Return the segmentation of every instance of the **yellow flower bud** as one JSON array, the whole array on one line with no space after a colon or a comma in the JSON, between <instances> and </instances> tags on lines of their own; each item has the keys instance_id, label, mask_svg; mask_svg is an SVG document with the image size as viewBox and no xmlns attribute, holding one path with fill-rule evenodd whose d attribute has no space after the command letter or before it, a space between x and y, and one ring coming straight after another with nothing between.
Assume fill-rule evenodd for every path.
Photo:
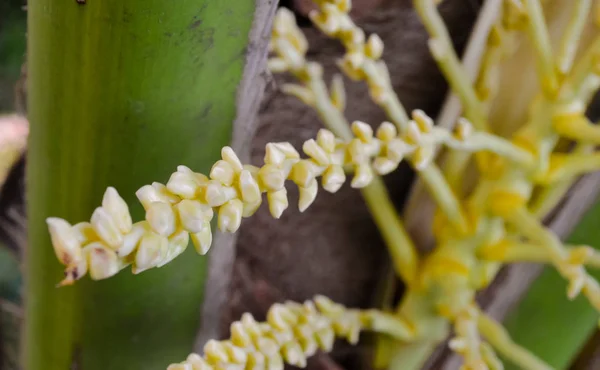
<instances>
[{"instance_id":1,"label":"yellow flower bud","mask_svg":"<svg viewBox=\"0 0 600 370\"><path fill-rule=\"evenodd\" d=\"M213 209L209 206L201 203L195 200L183 200L175 206L179 216L179 220L184 229L191 233L198 233L202 230L206 222L211 220L213 216Z\"/></svg>"},{"instance_id":2,"label":"yellow flower bud","mask_svg":"<svg viewBox=\"0 0 600 370\"><path fill-rule=\"evenodd\" d=\"M212 233L210 223L206 222L204 226L200 232L191 234L191 238L197 253L201 255L205 255L209 250L212 243Z\"/></svg>"},{"instance_id":3,"label":"yellow flower bud","mask_svg":"<svg viewBox=\"0 0 600 370\"><path fill-rule=\"evenodd\" d=\"M166 253L162 259L158 264L157 267L161 267L169 263L175 258L185 251L189 243L190 235L187 231L183 230L179 230L168 238L168 245L166 251Z\"/></svg>"},{"instance_id":4,"label":"yellow flower bud","mask_svg":"<svg viewBox=\"0 0 600 370\"><path fill-rule=\"evenodd\" d=\"M248 355L248 361L246 367L246 369L251 370L262 370L266 369L266 359L264 355L260 352L254 351L255 352L250 352Z\"/></svg>"},{"instance_id":5,"label":"yellow flower bud","mask_svg":"<svg viewBox=\"0 0 600 370\"><path fill-rule=\"evenodd\" d=\"M423 111L419 109L415 109L417 110L413 110L412 115L413 120L417 123L418 127L421 132L426 133L430 132L434 125L434 123L432 119Z\"/></svg>"},{"instance_id":6,"label":"yellow flower bud","mask_svg":"<svg viewBox=\"0 0 600 370\"><path fill-rule=\"evenodd\" d=\"M236 364L240 364L245 365L247 361L248 357L246 352L242 348L238 347L230 342L227 341L223 343L229 357L230 361ZM243 367L242 370L244 369Z\"/></svg>"},{"instance_id":7,"label":"yellow flower bud","mask_svg":"<svg viewBox=\"0 0 600 370\"><path fill-rule=\"evenodd\" d=\"M216 180L227 186L231 186L235 177L235 172L231 164L224 160L220 160L215 163L211 169L210 173L210 177L212 180Z\"/></svg>"},{"instance_id":8,"label":"yellow flower bud","mask_svg":"<svg viewBox=\"0 0 600 370\"><path fill-rule=\"evenodd\" d=\"M84 247L84 254L86 255L89 267L89 272L91 279L96 280L106 279L118 273L120 269L120 264L115 251L108 248L103 244L99 242L94 242Z\"/></svg>"},{"instance_id":9,"label":"yellow flower bud","mask_svg":"<svg viewBox=\"0 0 600 370\"><path fill-rule=\"evenodd\" d=\"M245 203L249 203L254 204L260 201L262 196L258 183L256 180L248 170L242 170L239 177L239 187L242 198Z\"/></svg>"},{"instance_id":10,"label":"yellow flower bud","mask_svg":"<svg viewBox=\"0 0 600 370\"><path fill-rule=\"evenodd\" d=\"M368 57L375 60L381 58L384 48L384 44L380 37L376 34L371 34L369 37L365 47L365 52Z\"/></svg>"},{"instance_id":11,"label":"yellow flower bud","mask_svg":"<svg viewBox=\"0 0 600 370\"><path fill-rule=\"evenodd\" d=\"M376 132L376 137L380 140L386 142L396 138L397 134L397 132L396 128L393 123L387 122L383 122L378 128Z\"/></svg>"},{"instance_id":12,"label":"yellow flower bud","mask_svg":"<svg viewBox=\"0 0 600 370\"><path fill-rule=\"evenodd\" d=\"M269 209L272 216L277 219L281 217L282 214L288 206L287 192L285 188L283 188L277 191L272 191L267 193L267 198L269 205Z\"/></svg>"},{"instance_id":13,"label":"yellow flower bud","mask_svg":"<svg viewBox=\"0 0 600 370\"><path fill-rule=\"evenodd\" d=\"M123 242L120 247L120 248L116 250L117 255L122 258L127 256L131 254L137 247L141 239L145 234L151 230L150 226L147 221L141 221L133 225L131 231L123 237Z\"/></svg>"},{"instance_id":14,"label":"yellow flower bud","mask_svg":"<svg viewBox=\"0 0 600 370\"><path fill-rule=\"evenodd\" d=\"M300 187L307 187L315 178L315 174L318 169L316 164L309 160L301 160L294 164L291 171L290 175L290 179Z\"/></svg>"},{"instance_id":15,"label":"yellow flower bud","mask_svg":"<svg viewBox=\"0 0 600 370\"><path fill-rule=\"evenodd\" d=\"M160 235L167 237L174 233L176 228L176 217L172 207L170 204L159 202L154 202L147 208L146 215L146 219L153 230Z\"/></svg>"},{"instance_id":16,"label":"yellow flower bud","mask_svg":"<svg viewBox=\"0 0 600 370\"><path fill-rule=\"evenodd\" d=\"M215 365L222 363L229 363L229 356L225 347L221 342L211 339L205 344L204 348L204 352L207 360L210 364Z\"/></svg>"},{"instance_id":17,"label":"yellow flower bud","mask_svg":"<svg viewBox=\"0 0 600 370\"><path fill-rule=\"evenodd\" d=\"M139 244L135 258L133 269L133 273L136 274L156 266L160 263L163 254L168 246L168 240L166 237L150 232L149 232L144 235Z\"/></svg>"},{"instance_id":18,"label":"yellow flower bud","mask_svg":"<svg viewBox=\"0 0 600 370\"><path fill-rule=\"evenodd\" d=\"M233 169L236 173L241 171L243 170L243 166L238 156L237 156L232 148L228 146L225 146L221 151L221 155L223 160L224 160L231 165Z\"/></svg>"},{"instance_id":19,"label":"yellow flower bud","mask_svg":"<svg viewBox=\"0 0 600 370\"><path fill-rule=\"evenodd\" d=\"M172 193L185 199L192 199L196 196L198 189L198 184L193 174L188 172L183 172L178 170L172 174L166 186L168 190Z\"/></svg>"},{"instance_id":20,"label":"yellow flower bud","mask_svg":"<svg viewBox=\"0 0 600 370\"><path fill-rule=\"evenodd\" d=\"M243 348L252 347L253 345L252 337L247 333L245 328L241 322L237 321L231 324L230 329L232 343L238 346Z\"/></svg>"},{"instance_id":21,"label":"yellow flower bud","mask_svg":"<svg viewBox=\"0 0 600 370\"><path fill-rule=\"evenodd\" d=\"M312 158L315 162L321 166L326 166L330 164L328 153L324 149L320 147L314 139L311 139L303 143L303 150L305 154Z\"/></svg>"},{"instance_id":22,"label":"yellow flower bud","mask_svg":"<svg viewBox=\"0 0 600 370\"><path fill-rule=\"evenodd\" d=\"M190 364L192 366L192 370L212 370L212 367L199 355L195 353L192 353L187 357L186 362Z\"/></svg>"},{"instance_id":23,"label":"yellow flower bud","mask_svg":"<svg viewBox=\"0 0 600 370\"><path fill-rule=\"evenodd\" d=\"M204 197L207 204L211 207L217 207L222 205L228 201L228 195L224 186L219 182L214 180L209 182L205 189Z\"/></svg>"},{"instance_id":24,"label":"yellow flower bud","mask_svg":"<svg viewBox=\"0 0 600 370\"><path fill-rule=\"evenodd\" d=\"M317 180L313 179L306 187L299 187L299 201L298 206L300 212L304 212L315 200L318 192L318 187Z\"/></svg>"},{"instance_id":25,"label":"yellow flower bud","mask_svg":"<svg viewBox=\"0 0 600 370\"><path fill-rule=\"evenodd\" d=\"M332 154L335 150L336 144L336 140L335 136L331 131L324 129L319 129L317 136L317 143L319 147L323 148L327 152Z\"/></svg>"},{"instance_id":26,"label":"yellow flower bud","mask_svg":"<svg viewBox=\"0 0 600 370\"><path fill-rule=\"evenodd\" d=\"M81 245L89 244L90 242L99 241L100 239L92 226L89 222L80 222L72 227L72 228L76 235L78 240Z\"/></svg>"},{"instance_id":27,"label":"yellow flower bud","mask_svg":"<svg viewBox=\"0 0 600 370\"><path fill-rule=\"evenodd\" d=\"M258 174L258 178L260 182L264 188L270 191L276 191L283 188L286 178L281 168L271 164L266 164L260 169Z\"/></svg>"},{"instance_id":28,"label":"yellow flower bud","mask_svg":"<svg viewBox=\"0 0 600 370\"><path fill-rule=\"evenodd\" d=\"M355 167L355 173L353 178L351 182L351 187L356 188L361 188L366 186L372 181L373 177L373 172L369 164L360 164Z\"/></svg>"},{"instance_id":29,"label":"yellow flower bud","mask_svg":"<svg viewBox=\"0 0 600 370\"><path fill-rule=\"evenodd\" d=\"M227 232L235 233L240 226L242 217L243 208L243 204L241 200L237 199L232 199L222 206L221 206L219 210L218 221L218 227L221 232Z\"/></svg>"},{"instance_id":30,"label":"yellow flower bud","mask_svg":"<svg viewBox=\"0 0 600 370\"><path fill-rule=\"evenodd\" d=\"M344 171L342 167L337 165L332 165L327 168L323 175L322 180L322 184L324 189L330 193L334 193L338 191L345 182L346 178Z\"/></svg>"},{"instance_id":31,"label":"yellow flower bud","mask_svg":"<svg viewBox=\"0 0 600 370\"><path fill-rule=\"evenodd\" d=\"M151 203L156 202L170 203L171 202L169 198L165 193L160 186L145 185L139 189L136 193L138 199L146 211L150 207Z\"/></svg>"},{"instance_id":32,"label":"yellow flower bud","mask_svg":"<svg viewBox=\"0 0 600 370\"><path fill-rule=\"evenodd\" d=\"M306 356L303 352L302 349L298 343L294 341L290 341L283 346L281 350L282 356L287 363L297 366L302 368L306 366Z\"/></svg>"},{"instance_id":33,"label":"yellow flower bud","mask_svg":"<svg viewBox=\"0 0 600 370\"><path fill-rule=\"evenodd\" d=\"M326 352L330 352L334 346L335 338L335 333L333 329L328 327L316 331L315 336L320 349Z\"/></svg>"},{"instance_id":34,"label":"yellow flower bud","mask_svg":"<svg viewBox=\"0 0 600 370\"><path fill-rule=\"evenodd\" d=\"M104 195L102 202L102 206L110 215L113 219L121 233L127 233L131 231L132 225L132 219L127 205L114 187L108 187Z\"/></svg>"},{"instance_id":35,"label":"yellow flower bud","mask_svg":"<svg viewBox=\"0 0 600 370\"><path fill-rule=\"evenodd\" d=\"M91 224L97 234L107 246L113 249L118 249L123 241L123 237L116 223L107 211L103 207L98 207L93 213L91 219Z\"/></svg>"},{"instance_id":36,"label":"yellow flower bud","mask_svg":"<svg viewBox=\"0 0 600 370\"><path fill-rule=\"evenodd\" d=\"M380 175L385 175L390 173L395 170L398 166L398 163L395 162L387 158L383 157L378 157L376 158L375 158L372 165L376 172Z\"/></svg>"}]
</instances>

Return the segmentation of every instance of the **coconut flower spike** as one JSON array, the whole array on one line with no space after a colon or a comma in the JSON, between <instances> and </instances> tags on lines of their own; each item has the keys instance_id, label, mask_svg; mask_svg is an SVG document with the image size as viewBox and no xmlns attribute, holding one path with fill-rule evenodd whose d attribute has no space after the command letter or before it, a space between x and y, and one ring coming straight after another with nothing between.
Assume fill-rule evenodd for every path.
<instances>
[{"instance_id":1,"label":"coconut flower spike","mask_svg":"<svg viewBox=\"0 0 600 370\"><path fill-rule=\"evenodd\" d=\"M361 331L370 331L388 335L398 340L411 340L415 334L409 323L395 316L374 310L364 310L349 309L322 296L318 296L313 300L302 303L288 302L275 304L268 310L266 322L258 322L249 314L244 314L240 320L230 325L230 338L223 341L209 340L204 347L204 356L191 353L183 363L169 365L168 370L191 370L235 367L242 369L283 369L285 363L305 368L307 358L318 351L331 352L336 338L342 338L353 344L357 344Z\"/></svg>"},{"instance_id":2,"label":"coconut flower spike","mask_svg":"<svg viewBox=\"0 0 600 370\"><path fill-rule=\"evenodd\" d=\"M65 266L65 278L60 285L69 285L87 274L94 280L109 278L131 264L134 274L169 263L186 249L190 240L199 254L206 254L212 243L211 224L215 221L219 232L237 232L244 218L253 216L265 199L271 216L279 219L288 208L287 185L299 187L299 211L306 211L315 200L320 187L334 194L346 183L362 191L389 248L396 271L407 287L403 301L393 314L374 310L352 310L321 297L303 304L288 302L271 307L263 324L246 315L231 326L231 339L206 343L203 356L192 354L184 362L169 366L169 370L226 369L282 369L286 363L302 367L317 350L330 351L336 336L355 344L364 329L402 341L434 345L447 335L449 326L456 332L449 346L464 359L463 369L502 369L496 352L526 370L547 370L551 368L512 341L501 326L486 316L473 302L477 292L490 284L501 265L521 260L551 264L569 283L568 298L584 295L600 311L600 285L585 270L600 267L600 255L585 246L566 246L540 222L537 205L530 205L535 190L559 189L580 175L600 170L597 129L583 114L599 83L600 40L591 43L588 49L578 53L571 41L579 38L588 1L579 2L557 55L548 47L548 31L540 12L540 0L507 2L488 37L489 58L473 81L459 62L433 0L413 0L431 38L428 46L462 105L465 117L455 120L454 129L438 126L421 110L406 113L392 87L386 65L381 59L385 45L377 35L368 36L348 17L351 5L349 0L317 0L318 9L309 16L324 34L341 42L347 51L339 63L341 72L352 79L366 81L372 99L387 113L389 122L373 125L359 121L349 123L343 114L347 102L340 74L326 84L322 66L306 59L308 44L290 11L281 8L275 16L268 67L274 73L289 72L297 81L282 87L283 92L292 95L316 110L326 127L296 149L288 142L267 143L263 165L244 165L229 146L206 175L180 165L165 184L154 182L135 192L146 213L143 221L133 221L126 204L114 188L108 188L101 204L86 222L72 224L55 216L47 220L53 246L59 261ZM513 136L501 137L487 129L498 77L493 71L499 63L500 42L524 30L533 41L542 85L525 124ZM432 226L437 245L430 254L417 258L412 241L405 234L378 176L391 173L405 160L416 170L436 202L437 212ZM443 147L461 160L476 152L478 179L471 194L461 194L457 189L462 171L452 174L436 166L435 155ZM557 152L555 143L566 138L578 147L574 153Z\"/></svg>"}]
</instances>

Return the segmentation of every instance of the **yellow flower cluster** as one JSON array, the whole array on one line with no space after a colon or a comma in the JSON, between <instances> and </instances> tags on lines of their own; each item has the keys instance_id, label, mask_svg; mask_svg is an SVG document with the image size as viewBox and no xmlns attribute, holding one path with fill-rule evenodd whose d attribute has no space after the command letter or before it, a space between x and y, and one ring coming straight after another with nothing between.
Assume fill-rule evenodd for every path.
<instances>
[{"instance_id":1,"label":"yellow flower cluster","mask_svg":"<svg viewBox=\"0 0 600 370\"><path fill-rule=\"evenodd\" d=\"M337 192L346 180L345 167L354 171L351 187L362 188L371 182L375 173L382 175L392 172L405 157L409 157L418 170L432 161L435 145L441 144L466 150L486 149L500 151L503 144L509 146L505 151L507 156L522 155L529 161L533 161L529 154L498 138L496 142L473 131L468 121L462 119L454 134L433 126L432 120L421 111L414 111L406 135L399 135L393 123L385 122L374 132L368 124L357 121L352 124L353 139L348 142L337 139L330 130L321 129L316 138L306 141L302 148L308 159L301 159L299 154L290 143L267 143L263 167L243 165L230 147L222 149L222 159L214 164L208 177L181 165L165 185L156 182L142 187L135 193L146 211L146 220L133 224L127 205L113 187L107 189L101 206L94 211L90 221L71 225L65 220L52 217L47 220L57 258L67 267L62 285L70 284L89 272L91 278L96 280L111 277L125 267L132 264L134 274L166 264L183 252L191 240L199 254L206 255L212 242L211 221L216 211L219 231L234 233L240 226L242 218L251 216L262 203L262 193L266 193L270 212L274 218L279 218L288 206L286 179L294 182L299 188L299 209L304 212L316 198L318 187L316 178L320 176L322 187L331 194Z\"/></svg>"},{"instance_id":2,"label":"yellow flower cluster","mask_svg":"<svg viewBox=\"0 0 600 370\"><path fill-rule=\"evenodd\" d=\"M252 369L282 370L285 363L305 368L307 358L319 350L330 352L336 338L343 338L353 344L358 342L360 332L364 330L391 332L391 327L399 325L403 328L398 332L405 339L411 335L410 330L394 317L373 311L361 311L347 308L334 302L323 296L318 296L312 301L308 301L303 304L292 302L273 305L267 313L267 322L259 323L249 314L244 314L241 320L231 324L231 338L224 341L209 340L204 347L204 357L193 353L182 363L169 365L168 370Z\"/></svg>"}]
</instances>

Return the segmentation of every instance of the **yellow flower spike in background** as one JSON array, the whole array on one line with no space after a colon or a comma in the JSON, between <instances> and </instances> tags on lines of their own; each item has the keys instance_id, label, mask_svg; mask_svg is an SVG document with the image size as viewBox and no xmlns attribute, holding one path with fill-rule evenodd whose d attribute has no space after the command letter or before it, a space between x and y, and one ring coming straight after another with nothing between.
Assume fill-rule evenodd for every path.
<instances>
[{"instance_id":1,"label":"yellow flower spike in background","mask_svg":"<svg viewBox=\"0 0 600 370\"><path fill-rule=\"evenodd\" d=\"M267 313L267 322L257 323L251 315L245 313L241 320L231 324L231 340L219 341L210 340L204 347L204 357L192 353L184 363L170 365L168 370L227 368L238 365L242 368L272 369L276 370L283 369L283 362L302 367L306 366L306 357L314 354L319 349L326 352L330 351L336 338L343 338L354 344L358 341L360 331L372 331L394 336L396 339L409 340L414 334L409 325L401 319L391 315L372 310L363 311L348 309L322 296L318 296L312 301L308 301L303 304L288 302L273 305Z\"/></svg>"},{"instance_id":2,"label":"yellow flower spike in background","mask_svg":"<svg viewBox=\"0 0 600 370\"><path fill-rule=\"evenodd\" d=\"M342 113L347 102L341 77L336 75L327 89L321 65L306 60L308 44L289 10L281 8L274 19L269 67L272 72L290 72L297 81L282 88L316 110L326 127L301 146L304 157L289 143L268 143L262 167L242 164L231 148L225 147L207 176L180 165L165 186L157 182L140 188L136 194L146 213L146 219L133 224L127 206L114 189L110 188L89 222L71 226L67 221L49 217L48 225L57 257L66 267L65 286L89 273L92 279L104 279L131 264L134 273L166 264L185 250L190 238L201 255L207 252L213 239L210 224L216 214L220 232L237 232L243 217L249 217L260 207L265 192L271 216L278 219L288 207L286 181L292 181L300 190L298 209L305 211L318 194L318 176L325 191L336 193L351 175L350 186L360 189L389 249L396 272L407 287L402 301L393 313L347 309L323 297L301 304L288 302L271 306L265 323L258 323L248 313L231 326L231 340L207 342L203 357L192 353L185 362L169 366L170 370L226 368L282 369L285 363L302 367L316 350L330 351L337 336L356 344L360 331L369 330L392 337L400 342L394 358L387 358L385 365L395 369L414 370L424 362L430 350L454 328L456 335L449 347L464 357L464 370L502 369L495 350L525 370L546 370L551 368L512 341L503 329L475 305L476 292L488 286L505 262L532 261L551 264L569 283L567 295L571 300L581 293L600 311L600 286L585 269L600 266L598 253L587 247L566 246L540 222L539 212L558 199L576 177L600 169L600 155L595 149L597 129L582 114L600 84L598 69L599 41L593 42L581 53L576 45L586 20L589 1L578 1L557 55L553 54L548 29L539 0L506 2L489 34L480 72L472 81L453 49L434 0L414 0L414 5L430 35L429 48L462 105L464 116L456 120L455 129L437 126L422 110L414 110L409 117L393 89L382 57L384 46L378 35L366 35L348 16L352 4L347 0L319 0L310 18L323 33L341 42L346 51L338 66L347 77L367 83L372 100L386 112L389 120L375 127L360 121L349 123ZM525 121L513 136L494 135L489 125L498 86L497 64L507 56L513 36L526 31L533 43L540 85ZM437 206L434 224L436 245L431 253L419 258L378 176L393 172L405 158L426 186ZM462 187L471 152L476 154L477 180L469 193ZM557 152L557 143L568 138L577 148L574 153ZM449 151L448 162L440 168L434 159L441 146Z\"/></svg>"}]
</instances>

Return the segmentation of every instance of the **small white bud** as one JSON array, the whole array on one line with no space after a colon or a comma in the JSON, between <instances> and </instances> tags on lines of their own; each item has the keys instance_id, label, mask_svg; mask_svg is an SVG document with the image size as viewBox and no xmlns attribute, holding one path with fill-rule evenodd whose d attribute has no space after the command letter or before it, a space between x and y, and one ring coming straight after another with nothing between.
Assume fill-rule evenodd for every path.
<instances>
[{"instance_id":1,"label":"small white bud","mask_svg":"<svg viewBox=\"0 0 600 370\"><path fill-rule=\"evenodd\" d=\"M368 143L372 140L373 136L373 131L371 127L367 124L363 122L359 121L354 121L351 127L354 134L357 137L364 143Z\"/></svg>"},{"instance_id":2,"label":"small white bud","mask_svg":"<svg viewBox=\"0 0 600 370\"><path fill-rule=\"evenodd\" d=\"M408 125L408 127L405 136L407 142L414 145L419 143L421 140L421 132L418 125L415 121L411 120Z\"/></svg>"},{"instance_id":3,"label":"small white bud","mask_svg":"<svg viewBox=\"0 0 600 370\"><path fill-rule=\"evenodd\" d=\"M183 200L175 206L176 207L180 222L184 229L191 233L197 233L202 230L206 222L211 220L213 216L213 209L209 206L194 200Z\"/></svg>"},{"instance_id":4,"label":"small white bud","mask_svg":"<svg viewBox=\"0 0 600 370\"><path fill-rule=\"evenodd\" d=\"M220 160L215 163L211 169L210 173L210 177L212 180L216 180L227 186L231 186L235 177L235 172L231 164L224 160Z\"/></svg>"},{"instance_id":5,"label":"small white bud","mask_svg":"<svg viewBox=\"0 0 600 370\"><path fill-rule=\"evenodd\" d=\"M258 183L254 178L251 173L247 170L243 170L240 174L239 179L239 187L244 203L249 203L253 204L259 202L262 196Z\"/></svg>"},{"instance_id":6,"label":"small white bud","mask_svg":"<svg viewBox=\"0 0 600 370\"><path fill-rule=\"evenodd\" d=\"M133 225L131 231L123 237L123 242L120 247L120 248L116 250L117 255L122 258L130 255L137 247L141 239L145 233L151 230L149 225L147 221L141 221Z\"/></svg>"},{"instance_id":7,"label":"small white bud","mask_svg":"<svg viewBox=\"0 0 600 370\"><path fill-rule=\"evenodd\" d=\"M205 255L209 250L212 243L212 232L211 228L210 223L206 222L201 232L191 234L191 238L194 246L198 254Z\"/></svg>"},{"instance_id":8,"label":"small white bud","mask_svg":"<svg viewBox=\"0 0 600 370\"><path fill-rule=\"evenodd\" d=\"M303 352L302 349L298 343L294 341L290 341L283 346L281 350L283 357L289 364L297 366L301 368L306 367L306 360L307 362L306 356Z\"/></svg>"},{"instance_id":9,"label":"small white bud","mask_svg":"<svg viewBox=\"0 0 600 370\"><path fill-rule=\"evenodd\" d=\"M216 207L220 206L229 200L226 193L225 189L221 183L213 180L206 186L205 191L205 202L211 207Z\"/></svg>"},{"instance_id":10,"label":"small white bud","mask_svg":"<svg viewBox=\"0 0 600 370\"><path fill-rule=\"evenodd\" d=\"M430 132L434 125L434 123L432 119L423 111L419 109L417 109L412 112L412 117L413 119L417 124L421 132L426 133Z\"/></svg>"},{"instance_id":11,"label":"small white bud","mask_svg":"<svg viewBox=\"0 0 600 370\"><path fill-rule=\"evenodd\" d=\"M336 144L336 140L335 136L331 131L324 129L320 129L317 135L317 143L319 147L323 148L326 152L331 153L335 151Z\"/></svg>"},{"instance_id":12,"label":"small white bud","mask_svg":"<svg viewBox=\"0 0 600 370\"><path fill-rule=\"evenodd\" d=\"M242 217L243 217L247 218L252 216L259 208L262 203L262 199L260 198L257 202L253 203L245 203L243 204L243 208Z\"/></svg>"},{"instance_id":13,"label":"small white bud","mask_svg":"<svg viewBox=\"0 0 600 370\"><path fill-rule=\"evenodd\" d=\"M372 59L377 60L382 56L384 48L384 44L380 37L376 34L371 34L368 39L365 50L367 56Z\"/></svg>"},{"instance_id":14,"label":"small white bud","mask_svg":"<svg viewBox=\"0 0 600 370\"><path fill-rule=\"evenodd\" d=\"M180 230L168 238L168 245L166 250L166 254L162 260L158 263L157 267L162 267L170 262L185 251L189 243L190 237L188 232L184 230Z\"/></svg>"},{"instance_id":15,"label":"small white bud","mask_svg":"<svg viewBox=\"0 0 600 370\"><path fill-rule=\"evenodd\" d=\"M337 165L333 165L328 167L324 174L323 173L322 182L323 188L327 191L331 193L335 193L341 188L345 181L346 177L344 171L342 167Z\"/></svg>"},{"instance_id":16,"label":"small white bud","mask_svg":"<svg viewBox=\"0 0 600 370\"><path fill-rule=\"evenodd\" d=\"M318 192L318 185L316 179L314 179L305 187L299 187L299 201L298 206L300 212L304 212L315 200Z\"/></svg>"},{"instance_id":17,"label":"small white bud","mask_svg":"<svg viewBox=\"0 0 600 370\"><path fill-rule=\"evenodd\" d=\"M127 233L131 231L132 223L132 219L127 205L114 187L108 187L104 194L102 202L102 206L112 217L121 233Z\"/></svg>"},{"instance_id":18,"label":"small white bud","mask_svg":"<svg viewBox=\"0 0 600 370\"><path fill-rule=\"evenodd\" d=\"M241 223L243 208L243 204L241 200L237 199L232 199L219 208L219 212L218 219L218 227L221 232L228 232L232 233L236 232L239 228Z\"/></svg>"},{"instance_id":19,"label":"small white bud","mask_svg":"<svg viewBox=\"0 0 600 370\"><path fill-rule=\"evenodd\" d=\"M96 232L92 226L89 222L81 222L72 226L73 233L75 233L80 245L85 245L95 241L100 241L100 239Z\"/></svg>"},{"instance_id":20,"label":"small white bud","mask_svg":"<svg viewBox=\"0 0 600 370\"><path fill-rule=\"evenodd\" d=\"M98 207L93 213L91 219L91 224L97 234L107 245L113 249L118 249L123 241L123 236L117 226L110 214L102 207Z\"/></svg>"},{"instance_id":21,"label":"small white bud","mask_svg":"<svg viewBox=\"0 0 600 370\"><path fill-rule=\"evenodd\" d=\"M192 370L213 370L213 368L199 355L195 353L193 353L187 356L186 362L192 365Z\"/></svg>"},{"instance_id":22,"label":"small white bud","mask_svg":"<svg viewBox=\"0 0 600 370\"><path fill-rule=\"evenodd\" d=\"M312 182L315 179L316 165L315 163L309 160L301 160L294 164L290 175L290 179L300 187L308 187L308 184Z\"/></svg>"},{"instance_id":23,"label":"small white bud","mask_svg":"<svg viewBox=\"0 0 600 370\"><path fill-rule=\"evenodd\" d=\"M239 172L243 170L243 166L239 158L231 147L227 146L225 146L221 151L221 153L222 159L229 163L232 167L235 172Z\"/></svg>"},{"instance_id":24,"label":"small white bud","mask_svg":"<svg viewBox=\"0 0 600 370\"><path fill-rule=\"evenodd\" d=\"M212 339L205 344L204 348L204 352L208 362L214 365L221 363L229 363L229 357L227 351L225 347L222 343Z\"/></svg>"},{"instance_id":25,"label":"small white bud","mask_svg":"<svg viewBox=\"0 0 600 370\"><path fill-rule=\"evenodd\" d=\"M159 202L170 203L170 199L162 192L159 186L145 185L136 192L136 195L141 204L142 204L143 208L147 210L153 202Z\"/></svg>"},{"instance_id":26,"label":"small white bud","mask_svg":"<svg viewBox=\"0 0 600 370\"><path fill-rule=\"evenodd\" d=\"M454 134L457 139L463 141L470 137L473 132L473 126L467 119L460 117L457 122L456 127Z\"/></svg>"},{"instance_id":27,"label":"small white bud","mask_svg":"<svg viewBox=\"0 0 600 370\"><path fill-rule=\"evenodd\" d=\"M146 219L153 230L160 235L167 237L174 233L176 228L176 217L172 207L170 204L159 202L153 202L148 208L146 212Z\"/></svg>"},{"instance_id":28,"label":"small white bud","mask_svg":"<svg viewBox=\"0 0 600 370\"><path fill-rule=\"evenodd\" d=\"M260 169L258 174L258 178L265 189L267 189L270 191L276 191L283 188L285 183L286 178L283 173L282 169L274 165L266 164Z\"/></svg>"},{"instance_id":29,"label":"small white bud","mask_svg":"<svg viewBox=\"0 0 600 370\"><path fill-rule=\"evenodd\" d=\"M281 188L280 190L276 191L271 191L267 193L267 198L269 205L269 210L271 214L274 218L279 219L284 211L288 206L287 192L285 188Z\"/></svg>"},{"instance_id":30,"label":"small white bud","mask_svg":"<svg viewBox=\"0 0 600 370\"><path fill-rule=\"evenodd\" d=\"M310 139L303 144L303 150L305 154L312 158L315 162L321 166L325 166L329 165L329 157L326 151L318 145L318 144L314 139Z\"/></svg>"},{"instance_id":31,"label":"small white bud","mask_svg":"<svg viewBox=\"0 0 600 370\"><path fill-rule=\"evenodd\" d=\"M94 280L100 280L108 278L118 273L120 269L120 264L115 251L108 248L100 242L94 242L84 247L84 252L87 258L89 267L89 275Z\"/></svg>"},{"instance_id":32,"label":"small white bud","mask_svg":"<svg viewBox=\"0 0 600 370\"><path fill-rule=\"evenodd\" d=\"M144 235L139 244L135 258L133 269L133 273L137 274L148 269L155 267L159 264L164 253L168 246L168 240L166 237L150 232L149 232Z\"/></svg>"},{"instance_id":33,"label":"small white bud","mask_svg":"<svg viewBox=\"0 0 600 370\"><path fill-rule=\"evenodd\" d=\"M378 128L376 133L376 137L382 141L386 142L396 138L397 134L397 132L396 128L392 123L388 122L383 122Z\"/></svg>"},{"instance_id":34,"label":"small white bud","mask_svg":"<svg viewBox=\"0 0 600 370\"><path fill-rule=\"evenodd\" d=\"M182 198L187 199L194 199L199 188L193 173L178 171L172 174L166 186L168 191Z\"/></svg>"},{"instance_id":35,"label":"small white bud","mask_svg":"<svg viewBox=\"0 0 600 370\"><path fill-rule=\"evenodd\" d=\"M398 167L398 163L392 160L385 157L376 157L374 160L372 165L376 172L380 175L384 175L388 174L392 172Z\"/></svg>"}]
</instances>

